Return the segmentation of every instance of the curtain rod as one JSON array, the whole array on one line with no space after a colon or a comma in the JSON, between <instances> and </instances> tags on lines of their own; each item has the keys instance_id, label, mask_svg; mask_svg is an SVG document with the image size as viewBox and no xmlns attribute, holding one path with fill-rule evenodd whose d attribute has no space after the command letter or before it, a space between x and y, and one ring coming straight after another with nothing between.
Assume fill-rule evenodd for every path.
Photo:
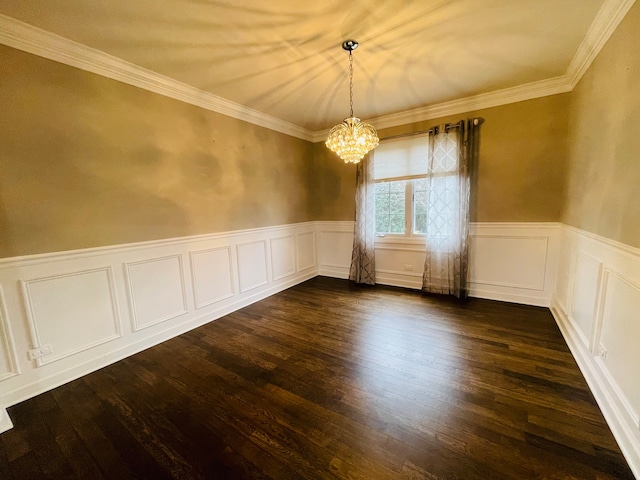
<instances>
[{"instance_id":1,"label":"curtain rod","mask_svg":"<svg viewBox=\"0 0 640 480\"><path fill-rule=\"evenodd\" d=\"M434 126L426 130L424 130L402 134L395 135L381 138L380 140L385 140L398 138L419 135L433 132L438 130L438 126ZM480 125L484 122L484 118L476 117L471 119L474 125ZM451 125L456 125L463 120L454 124L445 124L445 128Z\"/></svg>"}]
</instances>

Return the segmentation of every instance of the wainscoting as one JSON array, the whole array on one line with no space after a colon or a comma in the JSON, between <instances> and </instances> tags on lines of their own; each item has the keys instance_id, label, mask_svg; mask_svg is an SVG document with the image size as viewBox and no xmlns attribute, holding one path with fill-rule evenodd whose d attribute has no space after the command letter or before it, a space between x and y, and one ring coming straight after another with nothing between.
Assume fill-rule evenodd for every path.
<instances>
[{"instance_id":1,"label":"wainscoting","mask_svg":"<svg viewBox=\"0 0 640 480\"><path fill-rule=\"evenodd\" d=\"M473 223L470 232L470 296L540 306L549 306L554 289L558 261L560 224L554 223ZM392 239L388 237L380 237L376 243L376 282L382 284L417 289L421 288L425 251L421 241ZM319 274L347 279L349 269L353 237L353 222L318 222L320 243Z\"/></svg>"},{"instance_id":2,"label":"wainscoting","mask_svg":"<svg viewBox=\"0 0 640 480\"><path fill-rule=\"evenodd\" d=\"M640 338L640 250L567 226L562 226L562 243L556 290L551 306L552 312L613 433L636 476L640 479L640 350L637 343Z\"/></svg>"},{"instance_id":3,"label":"wainscoting","mask_svg":"<svg viewBox=\"0 0 640 480\"><path fill-rule=\"evenodd\" d=\"M316 225L312 223L299 224L110 247L12 258L0 261L0 406L12 405L173 337L317 275ZM4 410L0 410L0 432L12 427Z\"/></svg>"},{"instance_id":4,"label":"wainscoting","mask_svg":"<svg viewBox=\"0 0 640 480\"><path fill-rule=\"evenodd\" d=\"M0 260L0 406L12 405L173 337L318 275L347 279L353 239L353 222L311 222L299 224ZM476 223L471 227L471 296L550 307L553 314L635 474L640 478L640 351L635 344L640 335L640 250L556 223ZM379 283L420 289L424 251L419 242L391 242L385 238L377 243L377 278ZM12 427L4 409L0 409L0 432Z\"/></svg>"}]
</instances>

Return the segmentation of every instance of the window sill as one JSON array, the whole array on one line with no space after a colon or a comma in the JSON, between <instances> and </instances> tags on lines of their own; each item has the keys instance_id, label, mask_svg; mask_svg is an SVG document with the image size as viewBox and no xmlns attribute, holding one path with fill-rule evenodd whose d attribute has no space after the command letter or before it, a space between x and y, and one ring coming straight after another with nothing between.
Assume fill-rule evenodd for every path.
<instances>
[{"instance_id":1,"label":"window sill","mask_svg":"<svg viewBox=\"0 0 640 480\"><path fill-rule=\"evenodd\" d=\"M375 243L377 245L393 244L418 245L424 245L426 240L424 235L420 236L415 236L387 235L385 236L376 236Z\"/></svg>"}]
</instances>

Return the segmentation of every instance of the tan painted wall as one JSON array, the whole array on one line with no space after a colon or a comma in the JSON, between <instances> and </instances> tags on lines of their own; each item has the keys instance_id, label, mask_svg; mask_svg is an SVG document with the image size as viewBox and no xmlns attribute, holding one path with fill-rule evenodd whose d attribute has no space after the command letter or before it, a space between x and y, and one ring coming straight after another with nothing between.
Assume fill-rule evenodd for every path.
<instances>
[{"instance_id":1,"label":"tan painted wall","mask_svg":"<svg viewBox=\"0 0 640 480\"><path fill-rule=\"evenodd\" d=\"M304 141L0 45L0 257L91 247L290 223L313 220L313 144Z\"/></svg>"},{"instance_id":2,"label":"tan painted wall","mask_svg":"<svg viewBox=\"0 0 640 480\"><path fill-rule=\"evenodd\" d=\"M567 93L421 122L379 130L380 139L394 135L425 130L432 126L457 121L463 118L482 117L485 121L481 127L479 159L476 170L471 207L472 220L482 222L553 222L561 220L563 190L565 181L567 121L569 98ZM326 187L318 191L318 202L327 206L328 212L323 212L323 219L354 219L353 191L337 187L338 191ZM334 155L329 152L318 156L315 162L322 164L327 171L322 174L336 176L335 169L342 169L350 173L351 180L346 179L343 173L340 177L340 185L355 184L355 169L345 165ZM315 145L327 149L321 143Z\"/></svg>"},{"instance_id":3,"label":"tan painted wall","mask_svg":"<svg viewBox=\"0 0 640 480\"><path fill-rule=\"evenodd\" d=\"M637 49L640 44L640 4L636 3L616 30L571 95L569 141L569 170L563 221L568 224L635 247L640 247L640 56Z\"/></svg>"},{"instance_id":4,"label":"tan painted wall","mask_svg":"<svg viewBox=\"0 0 640 480\"><path fill-rule=\"evenodd\" d=\"M325 146L324 142L314 143L313 149L314 155L314 166L316 175L315 186L315 219L323 221L353 221L355 217L356 164L346 164Z\"/></svg>"}]
</instances>

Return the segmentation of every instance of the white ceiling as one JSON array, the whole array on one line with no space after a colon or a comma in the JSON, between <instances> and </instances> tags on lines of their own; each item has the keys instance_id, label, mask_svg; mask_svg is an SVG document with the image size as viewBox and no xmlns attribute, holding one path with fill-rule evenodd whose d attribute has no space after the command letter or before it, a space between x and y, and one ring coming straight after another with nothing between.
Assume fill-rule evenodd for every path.
<instances>
[{"instance_id":1,"label":"white ceiling","mask_svg":"<svg viewBox=\"0 0 640 480\"><path fill-rule=\"evenodd\" d=\"M354 54L354 114L366 120L564 76L592 27L612 3L626 3L620 0L355 0L315 0L47 0L1 0L0 13L246 107L312 131L324 130L348 116L348 55L339 45L349 37L361 42Z\"/></svg>"}]
</instances>

